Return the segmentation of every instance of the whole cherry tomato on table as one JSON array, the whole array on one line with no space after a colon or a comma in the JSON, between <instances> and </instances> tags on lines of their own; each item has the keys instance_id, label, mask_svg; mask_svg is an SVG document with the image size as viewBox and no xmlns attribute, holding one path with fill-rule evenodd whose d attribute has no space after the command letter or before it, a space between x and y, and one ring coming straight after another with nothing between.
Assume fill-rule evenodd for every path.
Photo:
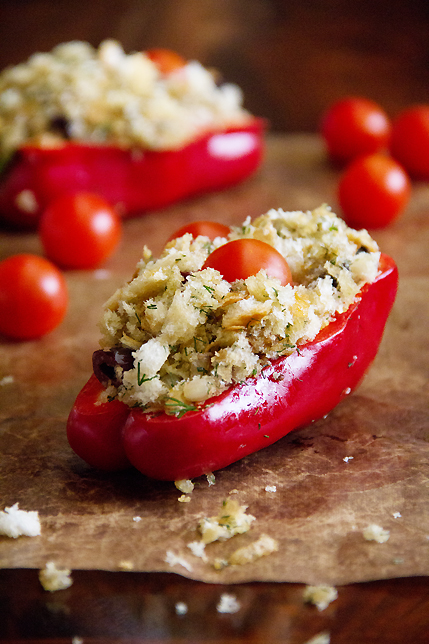
<instances>
[{"instance_id":1,"label":"whole cherry tomato on table","mask_svg":"<svg viewBox=\"0 0 429 644\"><path fill-rule=\"evenodd\" d=\"M256 239L243 238L231 241L215 249L208 257L203 268L211 267L219 271L225 279L230 282L240 279L246 279L264 269L269 276L278 278L282 285L291 284L292 278L289 266L283 256L269 244Z\"/></svg>"},{"instance_id":2,"label":"whole cherry tomato on table","mask_svg":"<svg viewBox=\"0 0 429 644\"><path fill-rule=\"evenodd\" d=\"M52 263L45 258L30 254L18 254L10 257L0 262L0 333L13 339L24 340L34 339L42 336L56 328L63 321L68 305L68 295L67 288L63 275Z\"/></svg>"},{"instance_id":3,"label":"whole cherry tomato on table","mask_svg":"<svg viewBox=\"0 0 429 644\"><path fill-rule=\"evenodd\" d=\"M417 105L404 110L393 122L390 148L392 156L399 161L412 176L418 179L429 179L429 105Z\"/></svg>"},{"instance_id":4,"label":"whole cherry tomato on table","mask_svg":"<svg viewBox=\"0 0 429 644\"><path fill-rule=\"evenodd\" d=\"M227 237L230 231L229 227L221 223L210 221L203 220L192 222L183 226L177 230L170 236L168 241L171 241L182 236L187 233L190 233L195 238L199 236L205 236L213 241L217 237Z\"/></svg>"},{"instance_id":5,"label":"whole cherry tomato on table","mask_svg":"<svg viewBox=\"0 0 429 644\"><path fill-rule=\"evenodd\" d=\"M47 257L64 268L79 269L87 269L96 268L114 252L120 240L122 228L121 219L113 207L103 198L95 194L83 192L62 195L52 202L47 208L41 218L39 230L43 246Z\"/></svg>"},{"instance_id":6,"label":"whole cherry tomato on table","mask_svg":"<svg viewBox=\"0 0 429 644\"><path fill-rule=\"evenodd\" d=\"M391 124L388 116L378 104L365 98L357 97L346 97L333 104L324 115L321 122L320 130L328 149L329 154L333 160L343 163L363 154L373 153L387 147L389 140Z\"/></svg>"},{"instance_id":7,"label":"whole cherry tomato on table","mask_svg":"<svg viewBox=\"0 0 429 644\"><path fill-rule=\"evenodd\" d=\"M373 154L356 159L345 171L340 179L338 189L339 202L345 219L349 226L357 228L381 228L395 220L402 212L409 200L411 189L410 179L402 167L394 160L384 154Z\"/></svg>"}]
</instances>

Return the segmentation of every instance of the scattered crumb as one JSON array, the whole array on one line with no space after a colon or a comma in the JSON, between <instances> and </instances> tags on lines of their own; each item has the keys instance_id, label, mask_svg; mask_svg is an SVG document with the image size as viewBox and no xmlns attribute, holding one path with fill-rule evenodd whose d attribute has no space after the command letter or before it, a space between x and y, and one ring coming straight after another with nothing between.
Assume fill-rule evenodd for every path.
<instances>
[{"instance_id":1,"label":"scattered crumb","mask_svg":"<svg viewBox=\"0 0 429 644\"><path fill-rule=\"evenodd\" d=\"M396 511L398 512L395 512L391 515L395 518L401 518L401 516L402 516L400 512Z\"/></svg>"},{"instance_id":2,"label":"scattered crumb","mask_svg":"<svg viewBox=\"0 0 429 644\"><path fill-rule=\"evenodd\" d=\"M133 516L133 521L135 522L139 522L143 519L139 516L135 516L134 518Z\"/></svg>"},{"instance_id":3,"label":"scattered crumb","mask_svg":"<svg viewBox=\"0 0 429 644\"><path fill-rule=\"evenodd\" d=\"M241 605L238 601L235 595L229 594L224 592L221 596L219 601L216 607L217 612L222 613L228 613L232 614L237 612L241 609Z\"/></svg>"},{"instance_id":4,"label":"scattered crumb","mask_svg":"<svg viewBox=\"0 0 429 644\"><path fill-rule=\"evenodd\" d=\"M178 496L178 501L182 503L187 503L191 501L191 497L189 495L183 494L179 497Z\"/></svg>"},{"instance_id":5,"label":"scattered crumb","mask_svg":"<svg viewBox=\"0 0 429 644\"><path fill-rule=\"evenodd\" d=\"M347 456L343 458L343 461L347 463L348 462L351 460L353 460L354 457L352 456Z\"/></svg>"},{"instance_id":6,"label":"scattered crumb","mask_svg":"<svg viewBox=\"0 0 429 644\"><path fill-rule=\"evenodd\" d=\"M44 590L52 592L59 590L65 589L71 586L73 582L71 578L71 571L68 569L58 569L53 561L51 561L46 563L45 568L39 571L39 579Z\"/></svg>"},{"instance_id":7,"label":"scattered crumb","mask_svg":"<svg viewBox=\"0 0 429 644\"><path fill-rule=\"evenodd\" d=\"M223 501L221 509L218 515L210 518L206 517L200 520L198 528L202 536L202 541L206 544L211 543L218 540L223 541L228 539L237 534L241 534L247 532L250 528L251 523L255 520L254 516L245 514L247 506L242 506L235 500L228 498Z\"/></svg>"},{"instance_id":8,"label":"scattered crumb","mask_svg":"<svg viewBox=\"0 0 429 644\"><path fill-rule=\"evenodd\" d=\"M220 558L218 557L214 559L213 566L216 570L221 570L228 566L229 564L228 560L226 559Z\"/></svg>"},{"instance_id":9,"label":"scattered crumb","mask_svg":"<svg viewBox=\"0 0 429 644\"><path fill-rule=\"evenodd\" d=\"M375 541L379 543L383 543L387 542L390 536L390 532L388 530L384 530L381 526L375 524L371 524L363 531L363 535L365 540L370 541Z\"/></svg>"},{"instance_id":10,"label":"scattered crumb","mask_svg":"<svg viewBox=\"0 0 429 644\"><path fill-rule=\"evenodd\" d=\"M215 484L215 475L212 473L207 473L206 475L209 487Z\"/></svg>"},{"instance_id":11,"label":"scattered crumb","mask_svg":"<svg viewBox=\"0 0 429 644\"><path fill-rule=\"evenodd\" d=\"M275 485L268 485L265 487L265 491L270 493L274 493L278 490L277 489Z\"/></svg>"},{"instance_id":12,"label":"scattered crumb","mask_svg":"<svg viewBox=\"0 0 429 644\"><path fill-rule=\"evenodd\" d=\"M185 494L188 494L192 492L194 488L194 486L193 482L189 479L186 479L182 480L178 480L174 482L175 485L177 489Z\"/></svg>"},{"instance_id":13,"label":"scattered crumb","mask_svg":"<svg viewBox=\"0 0 429 644\"><path fill-rule=\"evenodd\" d=\"M39 517L37 511L27 511L18 509L20 504L16 503L10 507L6 507L4 511L0 511L0 535L4 535L11 538L17 538L20 536L27 536L32 537L41 535L41 527Z\"/></svg>"},{"instance_id":14,"label":"scattered crumb","mask_svg":"<svg viewBox=\"0 0 429 644\"><path fill-rule=\"evenodd\" d=\"M0 379L0 386L4 386L15 383L14 382L14 376L10 375L8 376L4 376L4 377Z\"/></svg>"},{"instance_id":15,"label":"scattered crumb","mask_svg":"<svg viewBox=\"0 0 429 644\"><path fill-rule=\"evenodd\" d=\"M177 602L175 605L175 611L177 615L183 615L187 614L188 610L186 603L182 602Z\"/></svg>"},{"instance_id":16,"label":"scattered crumb","mask_svg":"<svg viewBox=\"0 0 429 644\"><path fill-rule=\"evenodd\" d=\"M321 632L306 642L306 644L330 644L330 634L327 632Z\"/></svg>"},{"instance_id":17,"label":"scattered crumb","mask_svg":"<svg viewBox=\"0 0 429 644\"><path fill-rule=\"evenodd\" d=\"M253 562L262 557L270 554L278 550L278 542L270 536L263 534L260 538L248 545L240 548L233 552L228 561L229 565L242 565Z\"/></svg>"},{"instance_id":18,"label":"scattered crumb","mask_svg":"<svg viewBox=\"0 0 429 644\"><path fill-rule=\"evenodd\" d=\"M79 637L73 637L72 640L72 644L83 644L83 639Z\"/></svg>"},{"instance_id":19,"label":"scattered crumb","mask_svg":"<svg viewBox=\"0 0 429 644\"><path fill-rule=\"evenodd\" d=\"M392 560L393 564L397 565L405 563L404 562L404 560L405 559L397 557L399 558L395 558Z\"/></svg>"},{"instance_id":20,"label":"scattered crumb","mask_svg":"<svg viewBox=\"0 0 429 644\"><path fill-rule=\"evenodd\" d=\"M175 554L171 551L170 550L166 552L165 562L169 564L172 567L176 565L179 565L183 567L188 571L192 571L192 567L187 560L180 556Z\"/></svg>"},{"instance_id":21,"label":"scattered crumb","mask_svg":"<svg viewBox=\"0 0 429 644\"><path fill-rule=\"evenodd\" d=\"M195 541L188 543L187 546L195 556L207 561L207 556L205 553L205 546L206 544L202 541Z\"/></svg>"},{"instance_id":22,"label":"scattered crumb","mask_svg":"<svg viewBox=\"0 0 429 644\"><path fill-rule=\"evenodd\" d=\"M134 569L134 565L133 562L125 560L118 562L118 568L121 570L126 571L130 571Z\"/></svg>"},{"instance_id":23,"label":"scattered crumb","mask_svg":"<svg viewBox=\"0 0 429 644\"><path fill-rule=\"evenodd\" d=\"M239 492L239 490L234 488L235 489L233 489L229 492L230 496L232 494L238 494Z\"/></svg>"},{"instance_id":24,"label":"scattered crumb","mask_svg":"<svg viewBox=\"0 0 429 644\"><path fill-rule=\"evenodd\" d=\"M307 586L304 590L304 600L305 602L314 604L318 609L320 611L325 610L330 603L337 599L338 593L335 587L326 585L321 585L317 586Z\"/></svg>"}]
</instances>

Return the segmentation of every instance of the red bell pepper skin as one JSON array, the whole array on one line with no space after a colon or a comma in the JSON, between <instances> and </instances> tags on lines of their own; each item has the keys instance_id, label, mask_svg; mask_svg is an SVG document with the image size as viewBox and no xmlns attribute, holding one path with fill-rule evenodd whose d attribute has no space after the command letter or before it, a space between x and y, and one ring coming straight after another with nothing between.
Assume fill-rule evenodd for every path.
<instances>
[{"instance_id":1,"label":"red bell pepper skin","mask_svg":"<svg viewBox=\"0 0 429 644\"><path fill-rule=\"evenodd\" d=\"M126 149L114 146L99 146L70 142L58 147L44 148L30 145L22 146L0 178L0 219L21 227L34 228L46 206L55 198L66 192L84 191L95 192L117 207L124 217L135 216L149 210L159 209L185 198L209 191L220 190L240 182L256 171L263 159L265 125L262 119L255 118L244 126L209 132L182 148L164 151L136 149ZM28 208L19 196L24 191L30 191L35 196Z\"/></svg>"},{"instance_id":2,"label":"red bell pepper skin","mask_svg":"<svg viewBox=\"0 0 429 644\"><path fill-rule=\"evenodd\" d=\"M176 480L193 478L224 467L275 442L294 429L304 426L328 413L359 384L376 355L388 316L395 300L398 278L397 266L389 256L381 255L380 273L374 282L364 286L357 299L345 313L339 315L311 342L304 344L294 354L276 359L256 377L252 377L202 404L197 411L191 411L178 418L164 413L146 414L138 408L129 409L126 421L118 420L117 433L122 435L124 449L131 464L147 476L162 480ZM100 425L109 415L106 402L102 417L95 412L96 395L104 388L97 382L85 407L77 400L68 422L68 436L73 447L79 455L79 437L83 427L91 426L93 432L102 431Z\"/></svg>"}]
</instances>

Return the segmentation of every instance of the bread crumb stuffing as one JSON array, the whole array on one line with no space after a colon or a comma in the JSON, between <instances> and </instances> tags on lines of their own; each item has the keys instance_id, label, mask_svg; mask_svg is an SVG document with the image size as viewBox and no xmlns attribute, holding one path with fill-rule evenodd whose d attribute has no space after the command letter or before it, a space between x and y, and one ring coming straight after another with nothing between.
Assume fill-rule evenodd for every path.
<instances>
[{"instance_id":1,"label":"bread crumb stuffing","mask_svg":"<svg viewBox=\"0 0 429 644\"><path fill-rule=\"evenodd\" d=\"M392 514L393 518L401 518L402 516L400 512L398 511L396 512L395 512Z\"/></svg>"},{"instance_id":2,"label":"bread crumb stuffing","mask_svg":"<svg viewBox=\"0 0 429 644\"><path fill-rule=\"evenodd\" d=\"M221 509L218 515L208 518L207 516L199 521L198 528L202 536L203 543L208 544L218 540L223 542L237 534L242 534L248 531L255 517L246 513L247 506L239 504L237 500L228 498L223 501Z\"/></svg>"},{"instance_id":3,"label":"bread crumb stuffing","mask_svg":"<svg viewBox=\"0 0 429 644\"><path fill-rule=\"evenodd\" d=\"M315 605L319 611L325 610L330 603L337 599L338 595L338 592L335 587L327 585L319 585L317 586L307 586L304 590L303 598L306 603L310 603Z\"/></svg>"},{"instance_id":4,"label":"bread crumb stuffing","mask_svg":"<svg viewBox=\"0 0 429 644\"><path fill-rule=\"evenodd\" d=\"M51 592L68 588L72 585L73 581L71 577L71 571L68 569L59 569L54 562L51 561L46 563L45 568L39 571L39 579L44 590Z\"/></svg>"},{"instance_id":5,"label":"bread crumb stuffing","mask_svg":"<svg viewBox=\"0 0 429 644\"><path fill-rule=\"evenodd\" d=\"M0 534L12 538L17 538L20 536L27 536L32 537L41 535L41 527L39 517L37 511L27 511L19 509L19 504L17 503L10 507L6 507L4 511L0 511Z\"/></svg>"},{"instance_id":6,"label":"bread crumb stuffing","mask_svg":"<svg viewBox=\"0 0 429 644\"><path fill-rule=\"evenodd\" d=\"M277 489L275 485L268 485L265 487L265 491L270 493L274 493L278 490Z\"/></svg>"},{"instance_id":7,"label":"bread crumb stuffing","mask_svg":"<svg viewBox=\"0 0 429 644\"><path fill-rule=\"evenodd\" d=\"M166 553L165 562L169 564L172 567L179 565L181 566L190 572L192 571L192 567L186 559L174 553L169 549Z\"/></svg>"},{"instance_id":8,"label":"bread crumb stuffing","mask_svg":"<svg viewBox=\"0 0 429 644\"><path fill-rule=\"evenodd\" d=\"M383 543L387 542L390 536L390 532L384 529L380 526L376 524L371 524L363 531L363 535L365 540L370 541L375 541L379 543Z\"/></svg>"},{"instance_id":9,"label":"bread crumb stuffing","mask_svg":"<svg viewBox=\"0 0 429 644\"><path fill-rule=\"evenodd\" d=\"M202 541L195 541L188 543L187 546L195 556L200 558L204 561L208 561L207 556L205 553L205 546L206 544Z\"/></svg>"},{"instance_id":10,"label":"bread crumb stuffing","mask_svg":"<svg viewBox=\"0 0 429 644\"><path fill-rule=\"evenodd\" d=\"M253 562L260 558L278 551L278 541L263 533L260 538L248 545L240 548L233 552L228 561L229 565L242 565Z\"/></svg>"},{"instance_id":11,"label":"bread crumb stuffing","mask_svg":"<svg viewBox=\"0 0 429 644\"><path fill-rule=\"evenodd\" d=\"M237 599L235 595L227 593L223 593L221 596L219 601L216 607L217 612L222 613L226 613L233 614L239 611L241 607L240 603Z\"/></svg>"},{"instance_id":12,"label":"bread crumb stuffing","mask_svg":"<svg viewBox=\"0 0 429 644\"><path fill-rule=\"evenodd\" d=\"M191 501L191 497L185 494L182 494L179 498L178 496L178 501L182 503L187 503Z\"/></svg>"},{"instance_id":13,"label":"bread crumb stuffing","mask_svg":"<svg viewBox=\"0 0 429 644\"><path fill-rule=\"evenodd\" d=\"M183 479L185 480L176 480L174 483L177 489L185 494L188 494L192 492L194 488L194 485L192 481L188 479Z\"/></svg>"}]
</instances>

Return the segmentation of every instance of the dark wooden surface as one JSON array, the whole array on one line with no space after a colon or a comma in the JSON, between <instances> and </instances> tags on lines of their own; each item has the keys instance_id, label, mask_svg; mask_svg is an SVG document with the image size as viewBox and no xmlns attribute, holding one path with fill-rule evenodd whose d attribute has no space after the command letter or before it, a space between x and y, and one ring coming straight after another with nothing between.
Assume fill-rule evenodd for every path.
<instances>
[{"instance_id":1,"label":"dark wooden surface","mask_svg":"<svg viewBox=\"0 0 429 644\"><path fill-rule=\"evenodd\" d=\"M96 45L107 36L119 39L127 51L155 46L173 47L188 57L221 69L226 79L238 82L244 90L248 109L268 118L275 132L316 131L321 112L334 100L347 93L366 95L378 101L393 115L411 102L429 102L429 4L427 0L375 2L348 0L110 0L0 0L0 67L20 62L35 51L48 50L60 41L84 39ZM42 590L35 570L0 570L0 641L70 642L75 635L87 642L139 641L165 643L181 642L303 644L319 632L330 631L332 644L423 644L429 641L429 578L409 578L350 585L339 589L339 599L322 612L302 603L302 584L242 584L232 588L195 582L171 574L117 573L74 571L72 588L52 595ZM233 592L244 606L237 615L220 615L215 608L222 592ZM188 615L178 617L173 609L176 600L188 603Z\"/></svg>"}]
</instances>

